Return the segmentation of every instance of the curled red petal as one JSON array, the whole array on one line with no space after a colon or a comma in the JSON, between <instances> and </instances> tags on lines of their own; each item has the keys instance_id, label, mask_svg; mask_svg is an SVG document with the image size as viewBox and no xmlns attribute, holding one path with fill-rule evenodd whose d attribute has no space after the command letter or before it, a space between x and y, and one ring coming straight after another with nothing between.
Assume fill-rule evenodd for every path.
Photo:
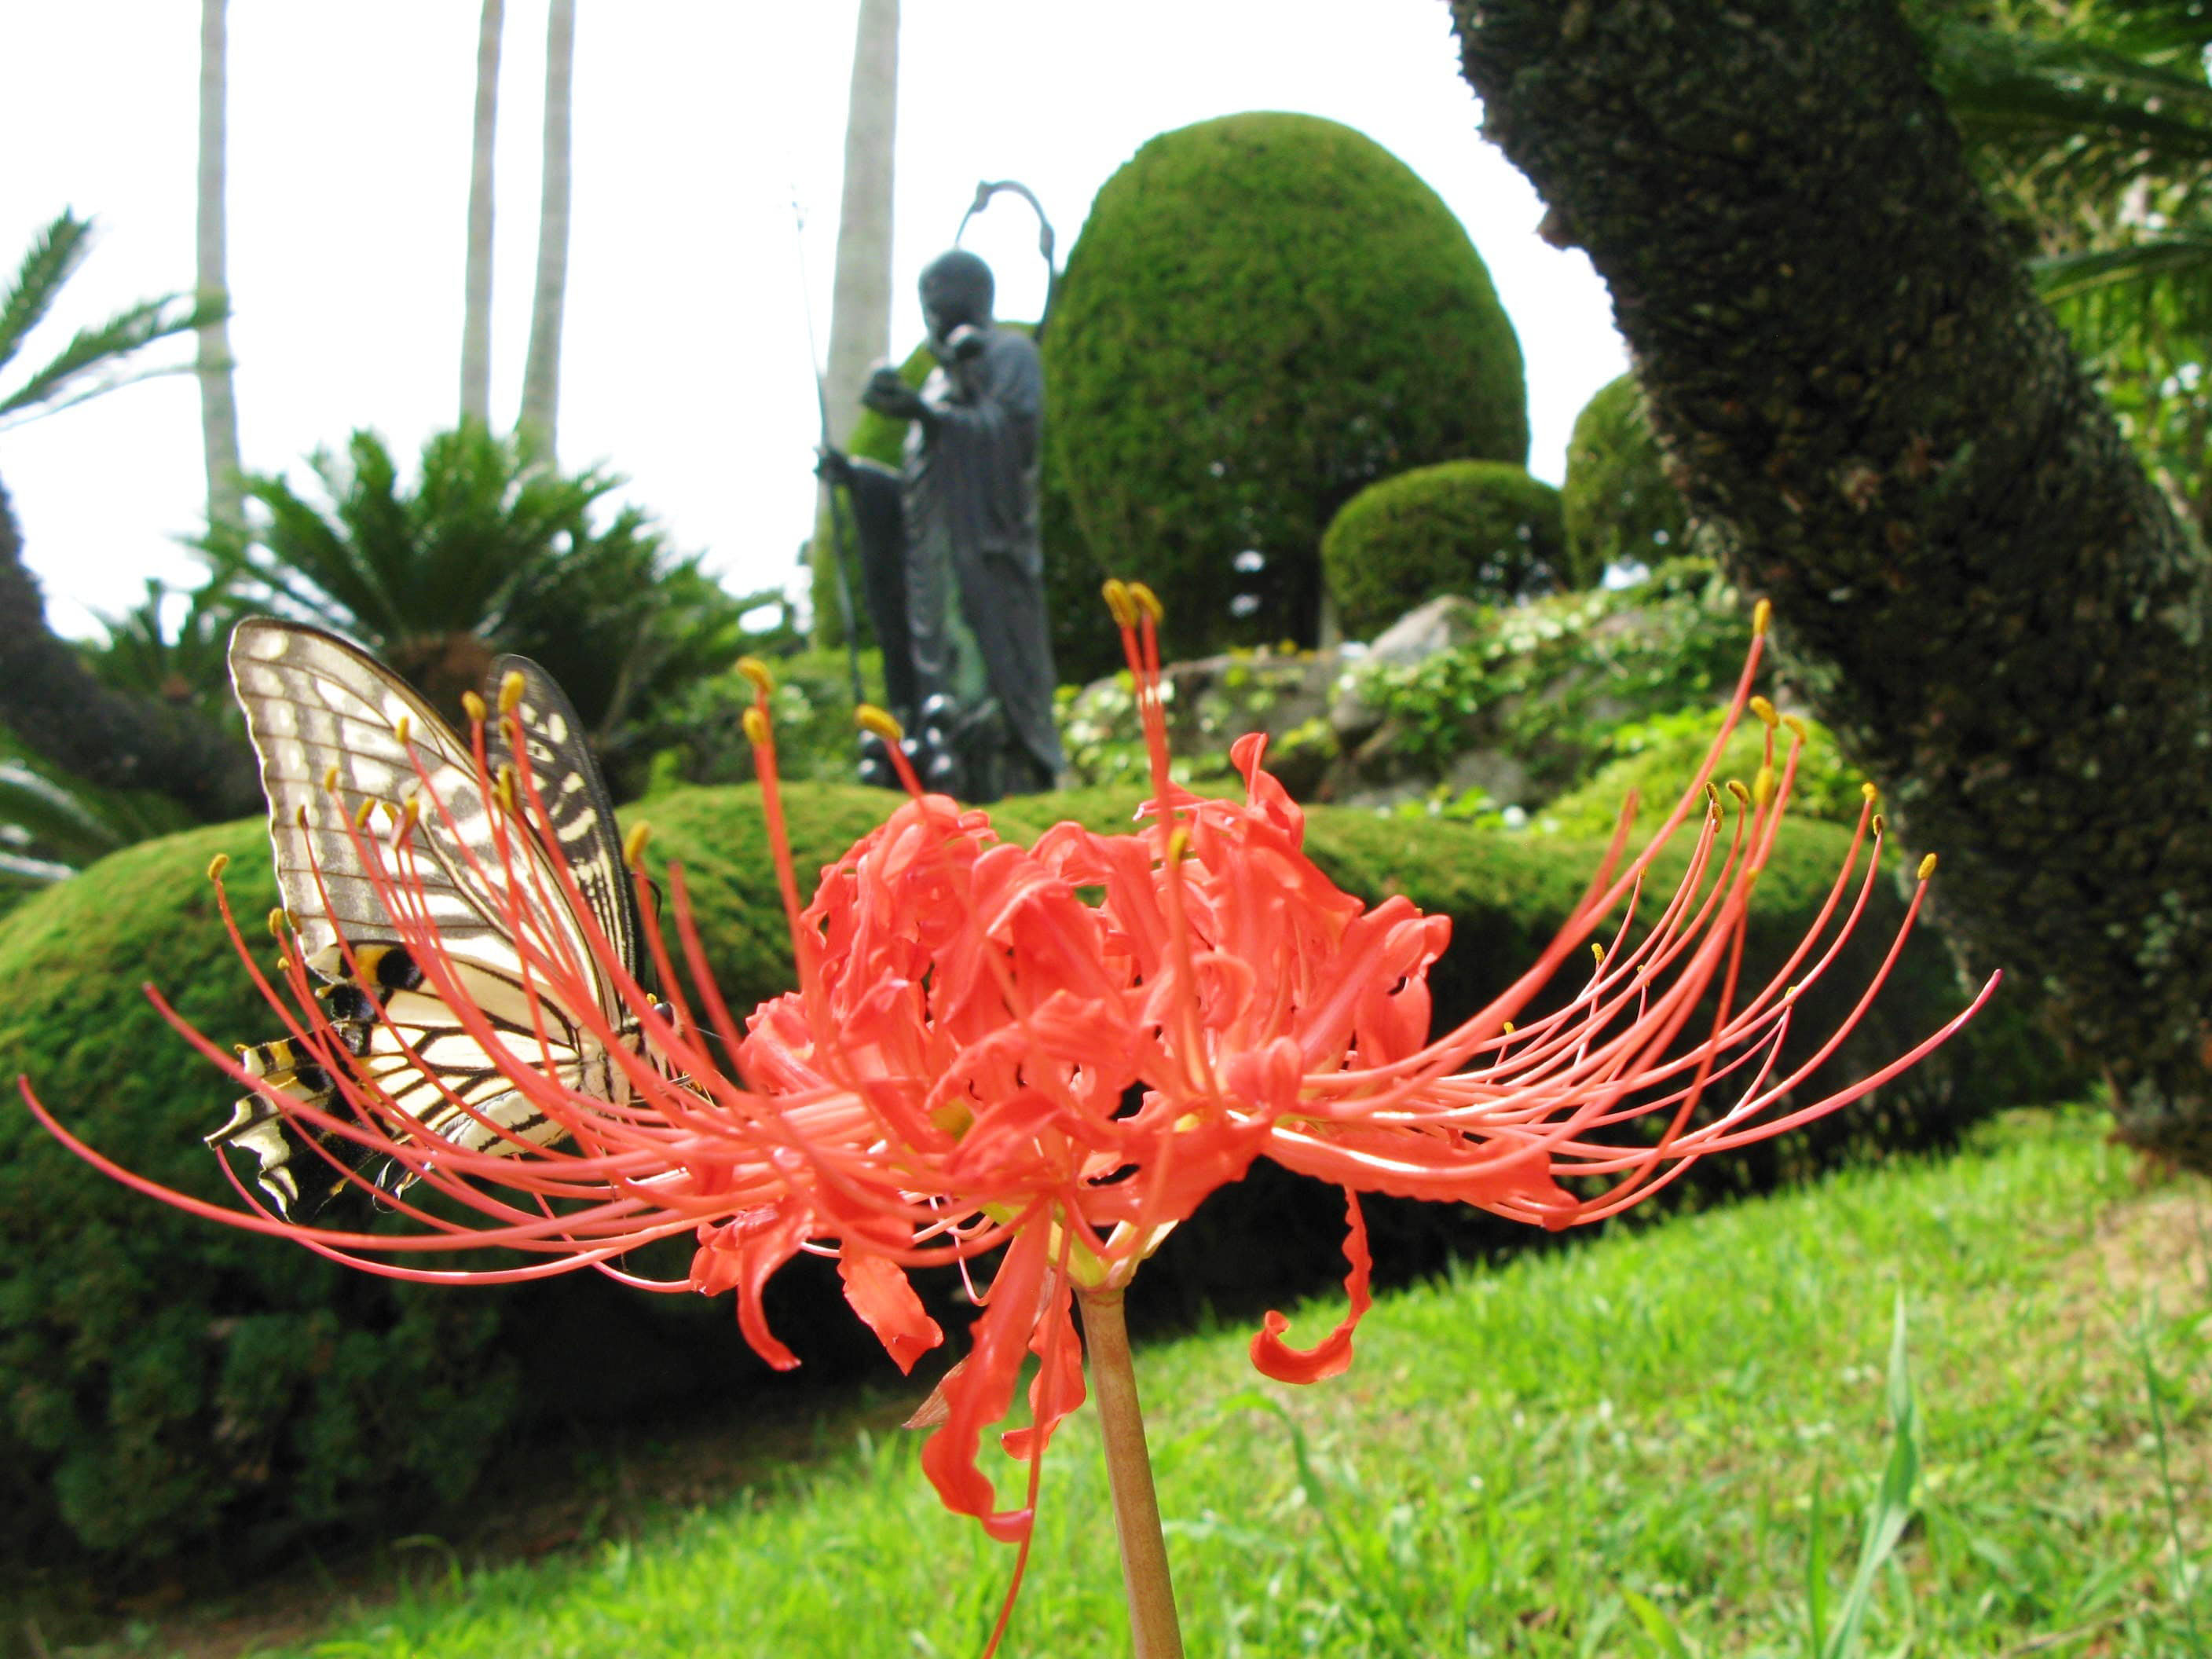
<instances>
[{"instance_id":1,"label":"curled red petal","mask_svg":"<svg viewBox=\"0 0 2212 1659\"><path fill-rule=\"evenodd\" d=\"M721 1225L702 1224L698 1231L700 1248L695 1255L690 1274L691 1287L708 1296L735 1289L739 1326L750 1346L772 1367L782 1371L796 1368L800 1359L769 1330L760 1292L769 1277L796 1254L806 1234L804 1220L768 1209L747 1212Z\"/></svg>"},{"instance_id":2,"label":"curled red petal","mask_svg":"<svg viewBox=\"0 0 2212 1659\"><path fill-rule=\"evenodd\" d=\"M838 1262L848 1302L860 1319L872 1330L902 1372L909 1372L920 1355L943 1342L943 1330L926 1312L902 1268L880 1255L859 1252L848 1244Z\"/></svg>"},{"instance_id":3,"label":"curled red petal","mask_svg":"<svg viewBox=\"0 0 2212 1659\"><path fill-rule=\"evenodd\" d=\"M1316 1347L1301 1352L1280 1340L1290 1322L1283 1314L1271 1310L1265 1316L1262 1330L1253 1337L1249 1351L1252 1363L1262 1374L1279 1382L1305 1383L1338 1376L1348 1369L1352 1360L1352 1337L1358 1322L1372 1304L1369 1288L1371 1264L1364 1219L1357 1193L1346 1188L1348 1232L1344 1250L1351 1268L1345 1283L1351 1305L1346 1318Z\"/></svg>"},{"instance_id":4,"label":"curled red petal","mask_svg":"<svg viewBox=\"0 0 2212 1659\"><path fill-rule=\"evenodd\" d=\"M921 1467L948 1509L976 1516L990 1535L1001 1541L1017 1541L1029 1523L1028 1510L997 1511L994 1486L976 1464L982 1428L1004 1418L1009 1407L1030 1340L1037 1324L1050 1231L1042 1225L1020 1228L1009 1243L991 1290L988 1307L974 1326L974 1346L966 1359L941 1385L946 1420L921 1449Z\"/></svg>"},{"instance_id":5,"label":"curled red petal","mask_svg":"<svg viewBox=\"0 0 2212 1659\"><path fill-rule=\"evenodd\" d=\"M1056 1426L1082 1404L1085 1397L1081 1350L1075 1336L1072 1317L1073 1291L1069 1279L1059 1275L1029 1345L1042 1362L1029 1389L1032 1425L1004 1432L1001 1443L1009 1455L1022 1461L1042 1455Z\"/></svg>"}]
</instances>

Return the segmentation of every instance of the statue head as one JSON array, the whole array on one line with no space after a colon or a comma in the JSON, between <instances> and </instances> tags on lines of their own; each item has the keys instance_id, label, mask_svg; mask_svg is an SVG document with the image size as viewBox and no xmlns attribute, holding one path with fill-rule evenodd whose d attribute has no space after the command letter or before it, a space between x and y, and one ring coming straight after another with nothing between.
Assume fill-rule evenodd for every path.
<instances>
[{"instance_id":1,"label":"statue head","mask_svg":"<svg viewBox=\"0 0 2212 1659\"><path fill-rule=\"evenodd\" d=\"M945 340L961 325L983 328L990 324L995 285L988 266L979 256L957 248L937 258L924 269L920 279L920 297L927 325L933 338Z\"/></svg>"}]
</instances>

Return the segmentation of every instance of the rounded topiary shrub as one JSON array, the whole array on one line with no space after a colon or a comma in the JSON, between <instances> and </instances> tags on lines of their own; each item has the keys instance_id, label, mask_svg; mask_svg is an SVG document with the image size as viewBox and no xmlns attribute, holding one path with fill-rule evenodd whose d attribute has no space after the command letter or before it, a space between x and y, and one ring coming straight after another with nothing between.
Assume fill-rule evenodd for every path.
<instances>
[{"instance_id":1,"label":"rounded topiary shrub","mask_svg":"<svg viewBox=\"0 0 2212 1659\"><path fill-rule=\"evenodd\" d=\"M1563 494L1565 531L1574 565L1594 580L1613 563L1628 562L1652 565L1685 551L1688 513L1682 496L1668 477L1662 453L1652 430L1643 394L1632 375L1622 375L1600 390L1576 419L1569 448Z\"/></svg>"},{"instance_id":2,"label":"rounded topiary shrub","mask_svg":"<svg viewBox=\"0 0 2212 1659\"><path fill-rule=\"evenodd\" d=\"M1352 499L1330 523L1321 544L1324 574L1346 634L1366 639L1426 600L1449 593L1490 603L1571 585L1559 490L1506 463L1460 460L1414 470L1372 485Z\"/></svg>"},{"instance_id":3,"label":"rounded topiary shrub","mask_svg":"<svg viewBox=\"0 0 2212 1659\"><path fill-rule=\"evenodd\" d=\"M1081 537L1099 564L1151 584L1165 601L1170 653L1184 658L1233 643L1314 642L1320 609L1320 533L1340 507L1370 483L1413 467L1462 457L1523 463L1528 441L1522 353L1481 260L1446 204L1405 165L1359 132L1313 116L1251 112L1207 121L1152 139L1103 186L1072 252L1046 342L1048 458Z\"/></svg>"}]
</instances>

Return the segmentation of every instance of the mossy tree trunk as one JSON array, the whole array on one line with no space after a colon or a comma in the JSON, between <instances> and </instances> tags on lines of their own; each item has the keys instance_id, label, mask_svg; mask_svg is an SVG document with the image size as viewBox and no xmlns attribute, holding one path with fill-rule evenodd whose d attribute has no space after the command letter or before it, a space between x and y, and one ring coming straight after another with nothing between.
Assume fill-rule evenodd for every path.
<instances>
[{"instance_id":1,"label":"mossy tree trunk","mask_svg":"<svg viewBox=\"0 0 2212 1659\"><path fill-rule=\"evenodd\" d=\"M1453 0L1466 74L1484 102L1486 131L1545 195L1553 239L1584 247L1607 283L1674 472L1738 580L1773 600L1785 665L1820 717L1888 793L1910 846L1943 854L1941 916L1972 970L1999 967L2045 993L2062 1031L2106 1068L2123 1097L2125 1134L2212 1170L2212 663L2206 660L2207 562L2145 477L2055 323L2036 301L1976 186L1893 0Z\"/></svg>"},{"instance_id":2,"label":"mossy tree trunk","mask_svg":"<svg viewBox=\"0 0 2212 1659\"><path fill-rule=\"evenodd\" d=\"M253 754L242 738L232 738L189 710L132 697L100 684L71 647L46 628L38 581L22 562L20 534L5 489L0 487L0 723L27 747L87 781L106 787L157 789L171 794L203 818L223 819L251 816L260 811L261 790Z\"/></svg>"}]
</instances>

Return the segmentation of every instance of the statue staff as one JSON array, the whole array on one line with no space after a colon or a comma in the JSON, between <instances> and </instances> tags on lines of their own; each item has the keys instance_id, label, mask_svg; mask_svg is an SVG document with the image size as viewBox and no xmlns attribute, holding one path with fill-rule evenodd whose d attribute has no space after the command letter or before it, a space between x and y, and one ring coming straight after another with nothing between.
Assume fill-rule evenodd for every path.
<instances>
[{"instance_id":1,"label":"statue staff","mask_svg":"<svg viewBox=\"0 0 2212 1659\"><path fill-rule=\"evenodd\" d=\"M842 496L834 482L825 479L823 486L829 500L832 532L831 554L848 656L851 693L856 706L867 702L859 656L856 614L848 571L849 549ZM792 198L802 298L810 357L817 393L820 436L818 454L831 452L833 446L826 394L826 381L813 323L804 248L804 212L795 191Z\"/></svg>"}]
</instances>

